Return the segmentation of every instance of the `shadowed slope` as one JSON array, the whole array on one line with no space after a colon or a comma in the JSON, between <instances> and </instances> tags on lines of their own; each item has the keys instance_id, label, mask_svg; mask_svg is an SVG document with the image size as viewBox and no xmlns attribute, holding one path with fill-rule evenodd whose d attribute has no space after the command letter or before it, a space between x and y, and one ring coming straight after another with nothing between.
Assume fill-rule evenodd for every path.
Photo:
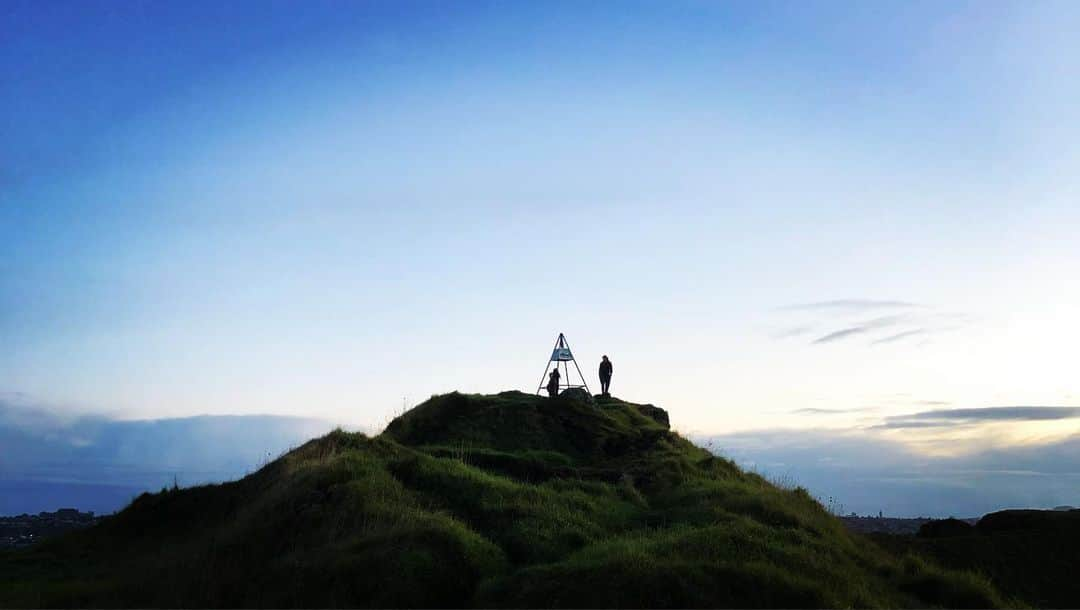
<instances>
[{"instance_id":1,"label":"shadowed slope","mask_svg":"<svg viewBox=\"0 0 1080 610\"><path fill-rule=\"evenodd\" d=\"M1003 590L1039 607L1052 608L1080 608L1080 581L1076 578L1078 550L1080 546L1080 510L1059 511L1007 510L984 515L975 526L958 527L954 525L945 525L949 520L928 523L918 537L878 534L872 537L882 545L897 552L917 552L933 558L943 565L959 569L974 570L987 575Z\"/></svg>"},{"instance_id":2,"label":"shadowed slope","mask_svg":"<svg viewBox=\"0 0 1080 610\"><path fill-rule=\"evenodd\" d=\"M987 584L972 576L941 571L913 558L900 562L849 533L803 490L784 490L709 454L669 430L662 410L612 399L590 405L567 399L548 400L514 391L491 396L453 394L435 397L397 419L376 439L338 431L310 442L236 483L146 494L100 526L21 552L0 555L0 606L499 606L560 607L875 606L995 606L1002 602Z\"/></svg>"}]
</instances>

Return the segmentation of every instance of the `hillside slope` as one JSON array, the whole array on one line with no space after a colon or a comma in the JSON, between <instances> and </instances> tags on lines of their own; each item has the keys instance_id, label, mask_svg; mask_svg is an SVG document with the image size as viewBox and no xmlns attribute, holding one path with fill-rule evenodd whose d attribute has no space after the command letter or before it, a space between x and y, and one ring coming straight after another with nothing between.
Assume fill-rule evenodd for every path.
<instances>
[{"instance_id":1,"label":"hillside slope","mask_svg":"<svg viewBox=\"0 0 1080 610\"><path fill-rule=\"evenodd\" d=\"M803 490L783 490L697 447L668 429L666 412L609 398L593 405L564 398L549 400L514 391L491 396L451 394L435 397L393 421L378 438L336 431L302 446L238 482L141 495L128 508L98 526L24 551L0 554L0 606L407 607L454 606L581 607L993 607L1003 602L985 581L967 574L941 571L914 557L898 560L850 533Z\"/></svg>"},{"instance_id":2,"label":"hillside slope","mask_svg":"<svg viewBox=\"0 0 1080 610\"><path fill-rule=\"evenodd\" d=\"M1080 543L1080 511L1007 510L984 515L975 526L951 527L924 527L919 536L873 535L874 539L883 547L898 553L917 553L933 558L942 565L982 573L991 578L1001 590L1042 608L1080 608L1080 581L1076 577Z\"/></svg>"}]
</instances>

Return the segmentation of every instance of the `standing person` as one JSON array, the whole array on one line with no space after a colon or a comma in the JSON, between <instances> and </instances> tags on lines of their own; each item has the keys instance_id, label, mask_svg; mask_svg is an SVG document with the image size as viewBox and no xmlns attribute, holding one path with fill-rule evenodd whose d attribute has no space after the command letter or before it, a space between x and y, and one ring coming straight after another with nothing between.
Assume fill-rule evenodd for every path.
<instances>
[{"instance_id":1,"label":"standing person","mask_svg":"<svg viewBox=\"0 0 1080 610\"><path fill-rule=\"evenodd\" d=\"M610 396L609 392L610 382L613 370L612 364L607 355L604 355L599 366L599 376L601 384L602 396Z\"/></svg>"},{"instance_id":2,"label":"standing person","mask_svg":"<svg viewBox=\"0 0 1080 610\"><path fill-rule=\"evenodd\" d=\"M547 385L547 390L551 398L554 398L558 395L561 375L560 374L557 366L549 375L549 381Z\"/></svg>"}]
</instances>

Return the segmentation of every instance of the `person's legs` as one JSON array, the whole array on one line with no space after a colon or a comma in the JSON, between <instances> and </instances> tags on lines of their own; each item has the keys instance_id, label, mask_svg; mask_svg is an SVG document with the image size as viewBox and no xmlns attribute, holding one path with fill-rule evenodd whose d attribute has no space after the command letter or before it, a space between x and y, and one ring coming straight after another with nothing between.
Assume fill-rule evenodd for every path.
<instances>
[{"instance_id":1,"label":"person's legs","mask_svg":"<svg viewBox=\"0 0 1080 610\"><path fill-rule=\"evenodd\" d=\"M609 393L610 378L601 378L602 395L608 395Z\"/></svg>"}]
</instances>

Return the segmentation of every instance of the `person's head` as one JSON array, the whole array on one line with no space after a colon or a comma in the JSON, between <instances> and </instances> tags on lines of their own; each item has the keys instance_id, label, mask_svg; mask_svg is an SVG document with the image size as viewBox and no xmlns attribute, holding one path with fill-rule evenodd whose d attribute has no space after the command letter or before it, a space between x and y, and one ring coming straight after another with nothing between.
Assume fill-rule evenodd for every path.
<instances>
[{"instance_id":1,"label":"person's head","mask_svg":"<svg viewBox=\"0 0 1080 610\"><path fill-rule=\"evenodd\" d=\"M607 355L603 355L602 357L603 361L608 361L608 357Z\"/></svg>"}]
</instances>

